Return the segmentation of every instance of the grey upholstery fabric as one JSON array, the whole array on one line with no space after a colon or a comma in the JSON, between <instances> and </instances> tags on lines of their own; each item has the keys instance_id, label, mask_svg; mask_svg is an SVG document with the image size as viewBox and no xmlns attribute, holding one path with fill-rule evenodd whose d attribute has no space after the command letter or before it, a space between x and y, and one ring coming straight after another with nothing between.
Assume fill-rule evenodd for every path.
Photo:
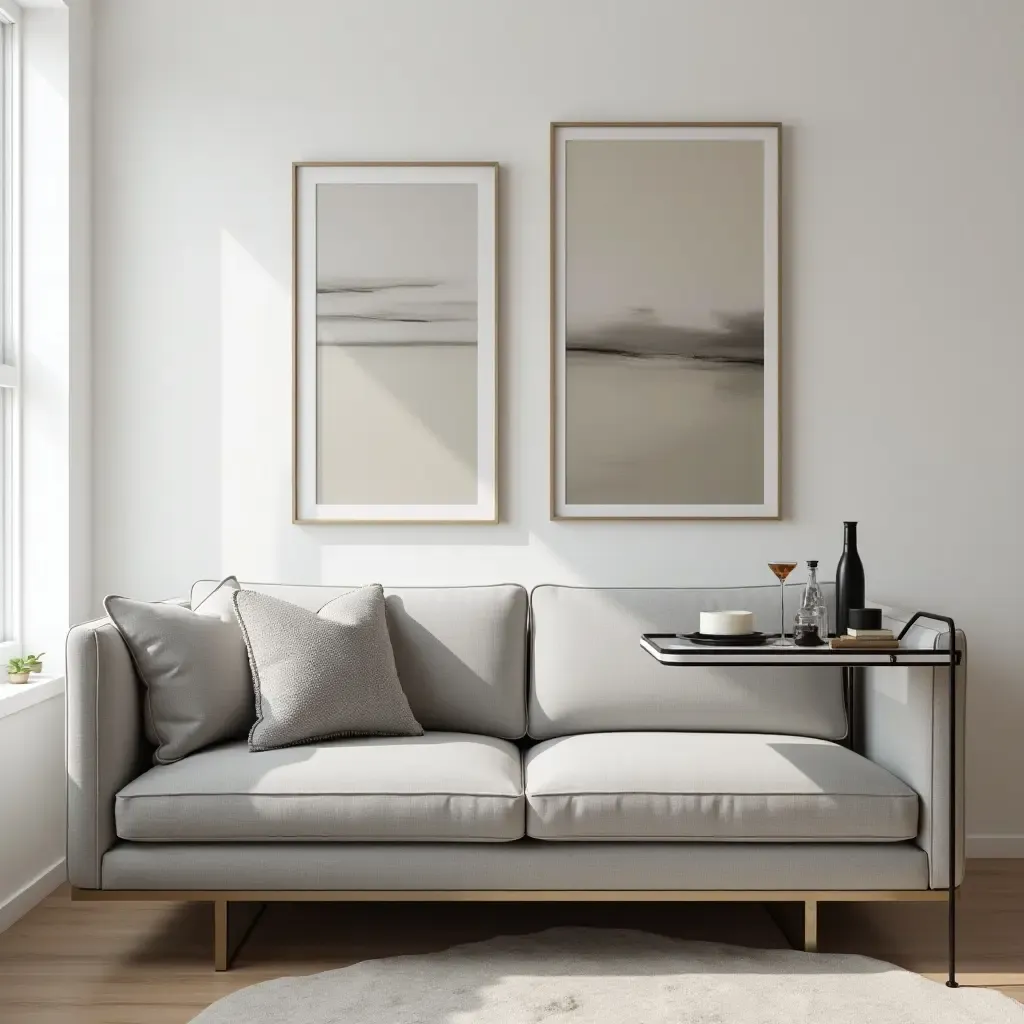
<instances>
[{"instance_id":1,"label":"grey upholstery fabric","mask_svg":"<svg viewBox=\"0 0 1024 1024\"><path fill-rule=\"evenodd\" d=\"M526 628L528 603L526 590L517 584L485 586L385 588L386 614L398 675L414 716L425 729L480 733L508 739L520 739L526 731ZM316 611L333 598L353 591L353 586L297 586L246 582L243 587ZM192 589L192 600L195 604L210 592L215 581L198 581Z\"/></svg>"},{"instance_id":2,"label":"grey upholstery fabric","mask_svg":"<svg viewBox=\"0 0 1024 1024\"><path fill-rule=\"evenodd\" d=\"M423 730L414 717L399 682L386 622L382 587L372 585L334 599L315 614L299 606L252 591L238 591L234 596L235 609L249 655L256 701L256 720L249 733L249 749L258 751L344 736L386 735L397 736L421 735Z\"/></svg>"},{"instance_id":3,"label":"grey upholstery fabric","mask_svg":"<svg viewBox=\"0 0 1024 1024\"><path fill-rule=\"evenodd\" d=\"M173 765L155 767L123 788L116 797L117 832L121 839L152 841L219 841L252 842L288 840L363 841L495 841L517 839L524 835L524 800L519 750L507 741L466 734L434 733L420 737L359 738L252 753L241 742L203 751Z\"/></svg>"},{"instance_id":4,"label":"grey upholstery fabric","mask_svg":"<svg viewBox=\"0 0 1024 1024\"><path fill-rule=\"evenodd\" d=\"M869 844L805 844L551 843L526 839L512 843L492 844L452 843L430 844L162 844L120 843L103 860L103 888L114 889L443 890L804 890L918 890L927 889L927 856L913 843Z\"/></svg>"},{"instance_id":5,"label":"grey upholstery fabric","mask_svg":"<svg viewBox=\"0 0 1024 1024\"><path fill-rule=\"evenodd\" d=\"M920 796L921 812L917 842L929 855L931 888L945 887L948 883L950 855L948 833L949 797L949 687L948 668L869 669L865 671L863 710L863 753L914 788ZM967 648L964 634L958 630L956 643L962 657L956 673L957 826L956 885L962 883L965 868L964 753L966 713ZM949 632L943 624L919 619L902 644L932 650L949 650ZM885 626L899 632L912 613L901 609L883 608Z\"/></svg>"},{"instance_id":6,"label":"grey upholstery fabric","mask_svg":"<svg viewBox=\"0 0 1024 1024\"><path fill-rule=\"evenodd\" d=\"M386 595L387 618L399 676L413 712L424 728L476 732L511 739L522 738L527 730L525 705L527 592L518 586L433 589L410 589Z\"/></svg>"},{"instance_id":7,"label":"grey upholstery fabric","mask_svg":"<svg viewBox=\"0 0 1024 1024\"><path fill-rule=\"evenodd\" d=\"M114 796L118 790L147 767L150 751L141 728L142 687L136 675L129 651L115 626L105 618L73 627L67 636L66 653L67 827L67 865L70 884L82 888L99 888L102 856L115 841Z\"/></svg>"},{"instance_id":8,"label":"grey upholstery fabric","mask_svg":"<svg viewBox=\"0 0 1024 1024\"><path fill-rule=\"evenodd\" d=\"M700 610L744 609L754 612L758 629L778 632L780 588L688 589L591 589L544 585L532 592L532 674L529 703L529 734L541 740L567 734L624 730L672 730L781 733L839 740L847 731L840 670L824 667L761 669L717 667L666 668L640 648L641 632L680 632L698 629ZM790 611L796 611L800 588L791 586Z\"/></svg>"},{"instance_id":9,"label":"grey upholstery fabric","mask_svg":"<svg viewBox=\"0 0 1024 1024\"><path fill-rule=\"evenodd\" d=\"M631 840L886 841L912 839L917 833L918 800L913 791L887 771L846 748L828 741L781 735L636 732L577 735L543 742L528 752L525 761L528 835L542 839L579 840Z\"/></svg>"},{"instance_id":10,"label":"grey upholstery fabric","mask_svg":"<svg viewBox=\"0 0 1024 1024\"><path fill-rule=\"evenodd\" d=\"M170 603L145 603L113 595L106 598L103 606L126 642L145 688L143 718L147 738L155 747L154 762L168 764L207 746L244 735L254 720L252 683L242 637L232 611L231 597L238 589L237 580L229 576L202 604L192 610Z\"/></svg>"},{"instance_id":11,"label":"grey upholstery fabric","mask_svg":"<svg viewBox=\"0 0 1024 1024\"><path fill-rule=\"evenodd\" d=\"M765 842L550 842L527 839L508 843L296 842L123 842L115 837L114 795L146 769L150 754L141 725L142 690L125 643L110 622L104 620L75 627L69 634L67 656L68 774L68 867L71 883L82 888L281 889L391 889L396 888L587 889L919 889L943 885L948 867L946 816L948 806L947 699L945 670L887 669L868 673L864 726L867 753L920 794L920 831L916 841L875 843ZM663 691L642 680L633 698L653 693L676 716L678 690L690 671L665 669ZM502 703L507 697L506 679L491 652L470 668L482 678L494 665L496 673L476 692ZM326 600L352 588L265 588L317 610ZM443 658L429 666L425 683L440 715L457 692L446 688ZM441 622L427 626L423 644L438 641L469 666L470 652L448 639L460 630ZM597 711L614 727L614 700L609 700L606 681L595 688ZM929 647L945 645L944 634L917 626L908 640ZM958 674L957 740L962 773L964 667ZM739 686L734 695L746 711L762 688ZM773 629L775 588L769 587L762 623ZM389 592L389 596L414 592L429 602L433 588ZM425 625L419 609L408 603L410 622ZM957 880L962 877L962 839L957 854ZM597 618L588 638L600 637L602 624ZM962 784L957 809L962 836ZM197 585L196 600L213 587ZM302 755L311 748L294 748L286 753ZM493 593L507 588L465 588ZM724 598L720 608L740 603Z\"/></svg>"}]
</instances>

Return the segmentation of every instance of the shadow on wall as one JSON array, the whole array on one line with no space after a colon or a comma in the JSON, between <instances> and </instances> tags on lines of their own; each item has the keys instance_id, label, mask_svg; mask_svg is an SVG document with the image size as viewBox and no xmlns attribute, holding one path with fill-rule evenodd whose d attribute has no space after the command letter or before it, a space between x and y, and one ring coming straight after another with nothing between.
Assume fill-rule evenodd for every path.
<instances>
[{"instance_id":1,"label":"shadow on wall","mask_svg":"<svg viewBox=\"0 0 1024 1024\"><path fill-rule=\"evenodd\" d=\"M272 275L225 229L220 235L221 433L221 563L244 578L321 582L319 545L301 532L281 527L291 521L291 388L284 383L291 380L291 303L289 289Z\"/></svg>"},{"instance_id":2,"label":"shadow on wall","mask_svg":"<svg viewBox=\"0 0 1024 1024\"><path fill-rule=\"evenodd\" d=\"M317 583L333 582L324 553L337 546L521 546L530 543L527 531L504 522L488 526L468 525L404 526L400 525L323 525L288 528L292 515L292 337L290 288L277 281L230 232L222 229L220 251L222 400L221 417L221 563L245 578ZM422 422L422 413L403 378L401 389L391 388L390 399L401 404L407 415ZM507 467L503 467L502 491L508 495ZM507 499L500 509L505 520L509 515Z\"/></svg>"},{"instance_id":3,"label":"shadow on wall","mask_svg":"<svg viewBox=\"0 0 1024 1024\"><path fill-rule=\"evenodd\" d=\"M763 524L652 522L552 522L549 517L549 424L547 400L511 414L513 390L522 386L519 365L509 359L509 345L500 346L499 503L501 521L496 525L292 525L292 335L290 282L264 265L230 230L221 229L219 258L220 274L221 396L220 569L243 578L309 583L355 582L373 577L393 585L510 581L530 585L540 581L600 585L628 585L639 581L708 586L755 584L766 576ZM699 574L690 566L688 552L713 548L721 553L717 560L703 559ZM772 524L777 541L797 538L796 524ZM400 391L391 391L391 398L406 407L411 418L423 419ZM530 345L546 350L546 337ZM257 231L255 241L270 243Z\"/></svg>"},{"instance_id":4,"label":"shadow on wall","mask_svg":"<svg viewBox=\"0 0 1024 1024\"><path fill-rule=\"evenodd\" d=\"M490 582L505 580L530 584L542 581L602 585L627 584L651 579L652 558L664 570L654 577L657 583L712 586L757 583L764 556L763 524L650 522L554 522L549 519L549 423L547 401L511 416L510 390L520 385L519 366L509 359L509 345L500 346L499 521L498 525L334 525L292 526L292 349L291 286L285 270L273 272L282 257L263 228L251 237L274 257L267 265L229 229L220 230L221 439L220 520L220 569L248 578L311 583L354 582L382 562L387 583ZM684 562L695 547L721 547L722 558L696 575ZM402 390L388 393L414 420L423 418L406 394L405 380ZM772 531L795 535L797 527L775 524ZM642 533L641 552L629 556ZM393 572L396 558L409 567ZM225 193L224 204L230 209L233 197ZM535 343L546 350L547 338Z\"/></svg>"}]
</instances>

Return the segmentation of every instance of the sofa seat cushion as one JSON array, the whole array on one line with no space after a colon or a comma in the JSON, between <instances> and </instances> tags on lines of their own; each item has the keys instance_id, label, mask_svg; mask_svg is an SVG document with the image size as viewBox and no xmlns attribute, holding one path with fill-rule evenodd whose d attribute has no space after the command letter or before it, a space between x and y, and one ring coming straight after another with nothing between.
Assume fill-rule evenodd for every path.
<instances>
[{"instance_id":1,"label":"sofa seat cushion","mask_svg":"<svg viewBox=\"0 0 1024 1024\"><path fill-rule=\"evenodd\" d=\"M722 841L898 841L917 835L918 799L914 791L882 767L828 740L769 734L626 732L575 735L546 741L529 750L525 762L528 836L551 840L699 840Z\"/></svg>"},{"instance_id":2,"label":"sofa seat cushion","mask_svg":"<svg viewBox=\"0 0 1024 1024\"><path fill-rule=\"evenodd\" d=\"M504 740L459 733L430 733L424 736L355 738L253 753L241 742L208 749L170 765L154 767L118 792L115 803L116 830L120 839L142 841L501 841L521 838L526 830L521 760L517 747Z\"/></svg>"}]
</instances>

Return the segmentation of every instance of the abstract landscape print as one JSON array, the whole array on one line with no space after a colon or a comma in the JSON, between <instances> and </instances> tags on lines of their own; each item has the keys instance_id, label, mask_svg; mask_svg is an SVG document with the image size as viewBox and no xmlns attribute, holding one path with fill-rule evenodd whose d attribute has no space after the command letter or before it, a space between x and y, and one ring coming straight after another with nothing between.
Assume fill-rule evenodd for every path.
<instances>
[{"instance_id":1,"label":"abstract landscape print","mask_svg":"<svg viewBox=\"0 0 1024 1024\"><path fill-rule=\"evenodd\" d=\"M770 518L778 515L778 126L618 125L554 125L552 131L553 345L552 514L557 518Z\"/></svg>"},{"instance_id":2,"label":"abstract landscape print","mask_svg":"<svg viewBox=\"0 0 1024 1024\"><path fill-rule=\"evenodd\" d=\"M492 521L496 518L494 418L495 330L494 165L300 165L296 172L296 519L300 521Z\"/></svg>"}]
</instances>

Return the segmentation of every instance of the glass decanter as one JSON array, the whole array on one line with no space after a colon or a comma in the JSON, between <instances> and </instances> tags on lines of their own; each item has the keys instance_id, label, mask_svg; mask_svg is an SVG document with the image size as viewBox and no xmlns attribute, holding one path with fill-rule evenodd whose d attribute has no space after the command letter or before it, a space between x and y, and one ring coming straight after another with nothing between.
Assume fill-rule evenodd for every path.
<instances>
[{"instance_id":1,"label":"glass decanter","mask_svg":"<svg viewBox=\"0 0 1024 1024\"><path fill-rule=\"evenodd\" d=\"M829 624L828 609L824 594L817 580L817 560L809 560L807 564L808 570L808 578L804 587L801 604L796 617L796 623L804 626L811 625L816 626L819 638L826 643L829 636Z\"/></svg>"}]
</instances>

